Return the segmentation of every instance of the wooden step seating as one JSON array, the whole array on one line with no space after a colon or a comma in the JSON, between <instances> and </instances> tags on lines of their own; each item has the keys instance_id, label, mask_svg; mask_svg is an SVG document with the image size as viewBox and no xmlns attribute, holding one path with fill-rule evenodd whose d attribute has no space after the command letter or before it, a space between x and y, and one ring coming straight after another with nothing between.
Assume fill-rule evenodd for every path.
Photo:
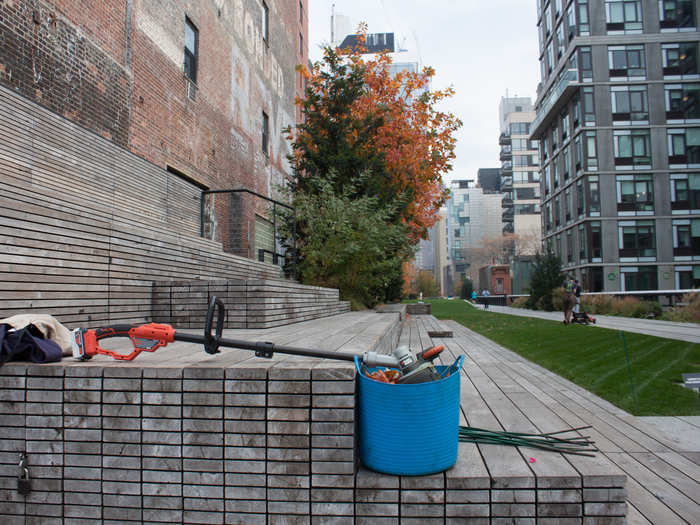
<instances>
[{"instance_id":1,"label":"wooden step seating","mask_svg":"<svg viewBox=\"0 0 700 525\"><path fill-rule=\"evenodd\" d=\"M207 355L198 344L176 343L127 363L99 356L87 363L66 362L44 366L10 363L0 369L0 493L0 520L4 523L23 523L26 517L110 520L121 523L155 521L177 523L388 523L459 524L463 523L622 524L628 507L633 523L692 523L697 514L697 482L691 479L694 465L594 396L453 322L438 323L432 316L412 316L402 324L397 313L352 312L318 320L267 329L226 330L224 337L360 354L373 349L387 354L400 340L416 351L444 343L443 364L451 364L460 353L467 356L461 376L461 424L496 430L547 432L592 423L590 432L603 451L592 459L524 448L460 443L456 466L440 474L414 477L391 476L371 472L358 465L355 440L355 367L349 362L275 354L272 359L255 358L250 351L225 349L218 355ZM15 492L18 453L27 449L32 470L32 494L25 498ZM427 331L453 330L454 337L440 340L427 337Z\"/></svg>"},{"instance_id":2,"label":"wooden step seating","mask_svg":"<svg viewBox=\"0 0 700 525\"><path fill-rule=\"evenodd\" d=\"M266 523L352 522L356 465L354 409L355 405L355 370L353 362L299 357L276 353L271 359L256 358L251 351L222 348L220 354L208 355L200 345L177 342L126 363L99 355L89 362L65 361L47 366L8 362L0 371L0 521L5 524L46 521L64 516L67 521L91 520L118 523ZM372 350L389 352L396 344L400 327L397 315L355 312L266 330L226 330L224 337L359 354ZM25 497L15 492L19 451L27 451L32 475L32 493ZM131 348L128 340L118 339L114 349L125 354Z\"/></svg>"},{"instance_id":3,"label":"wooden step seating","mask_svg":"<svg viewBox=\"0 0 700 525\"><path fill-rule=\"evenodd\" d=\"M339 291L335 289L303 285L292 281L280 280L247 279L242 280L190 281L159 281L153 284L153 321L170 324L182 328L201 328L204 324L208 304L212 297L217 296L224 304L226 308L225 328L267 328L335 315L350 311L350 302L339 300Z\"/></svg>"},{"instance_id":4,"label":"wooden step seating","mask_svg":"<svg viewBox=\"0 0 700 525\"><path fill-rule=\"evenodd\" d=\"M256 279L273 280L281 278L279 267L224 253L219 243L199 238L199 190L181 179L0 86L0 231L0 318L20 313L36 312L52 314L69 327L113 323L136 323L150 320L153 281L176 280Z\"/></svg>"}]
</instances>

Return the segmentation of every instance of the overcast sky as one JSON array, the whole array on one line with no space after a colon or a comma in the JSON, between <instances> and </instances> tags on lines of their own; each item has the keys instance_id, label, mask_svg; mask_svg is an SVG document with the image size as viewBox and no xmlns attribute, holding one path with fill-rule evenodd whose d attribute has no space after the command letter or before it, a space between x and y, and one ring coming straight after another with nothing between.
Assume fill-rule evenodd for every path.
<instances>
[{"instance_id":1,"label":"overcast sky","mask_svg":"<svg viewBox=\"0 0 700 525\"><path fill-rule=\"evenodd\" d=\"M349 17L356 22L366 21L370 33L394 32L408 50L407 57L418 57L423 66L432 66L436 71L432 89L441 89L452 85L457 94L439 108L453 113L464 122L457 136L456 158L451 172L444 177L446 181L457 179L475 179L479 168L499 167L499 102L505 95L530 97L534 104L539 77L538 46L536 23L536 0L309 0L309 48L311 61L321 58L320 45L330 41L330 20L333 3L336 13Z\"/></svg>"}]
</instances>

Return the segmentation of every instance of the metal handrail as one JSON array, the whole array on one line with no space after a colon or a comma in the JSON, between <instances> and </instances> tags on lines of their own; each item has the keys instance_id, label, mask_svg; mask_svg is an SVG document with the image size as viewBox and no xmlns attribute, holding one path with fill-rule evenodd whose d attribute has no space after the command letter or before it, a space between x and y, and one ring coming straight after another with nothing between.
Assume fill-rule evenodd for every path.
<instances>
[{"instance_id":1,"label":"metal handrail","mask_svg":"<svg viewBox=\"0 0 700 525\"><path fill-rule=\"evenodd\" d=\"M205 232L204 220L205 210L205 196L209 194L221 194L226 193L230 194L237 193L247 193L256 197L264 200L273 204L273 237L276 244L277 236L276 206L280 206L288 209L293 212L292 234L292 239L294 252L296 252L296 223L296 212L294 207L282 202L275 200L251 190L243 188L238 189L216 190L202 190L200 197L200 236L204 238ZM296 280L296 257L292 257L292 279ZM276 262L280 254L268 250L264 250L274 255L272 259ZM286 257L283 257L286 262Z\"/></svg>"}]
</instances>

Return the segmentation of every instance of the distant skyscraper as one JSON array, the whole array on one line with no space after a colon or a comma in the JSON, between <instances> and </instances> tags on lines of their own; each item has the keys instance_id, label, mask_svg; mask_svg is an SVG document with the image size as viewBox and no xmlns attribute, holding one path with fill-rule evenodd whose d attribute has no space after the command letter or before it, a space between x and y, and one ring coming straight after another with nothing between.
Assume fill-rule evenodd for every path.
<instances>
[{"instance_id":1,"label":"distant skyscraper","mask_svg":"<svg viewBox=\"0 0 700 525\"><path fill-rule=\"evenodd\" d=\"M536 104L537 117L531 128L532 139L539 139L541 161L544 238L561 258L566 269L583 280L584 289L595 291L686 289L700 286L700 66L698 20L700 0L592 0L571 2L536 0L542 81Z\"/></svg>"},{"instance_id":2,"label":"distant skyscraper","mask_svg":"<svg viewBox=\"0 0 700 525\"><path fill-rule=\"evenodd\" d=\"M454 270L455 279L468 275L471 262L468 249L479 247L483 239L501 236L503 228L501 203L502 199L502 194L495 192L485 192L482 188L474 186L474 181L468 180L454 180L450 187L451 195L448 201L448 251ZM475 276L478 269L472 269Z\"/></svg>"},{"instance_id":3,"label":"distant skyscraper","mask_svg":"<svg viewBox=\"0 0 700 525\"><path fill-rule=\"evenodd\" d=\"M527 239L526 248L519 246L519 253L533 253L541 238L539 167L538 143L529 140L530 124L536 117L530 98L524 97L501 98L499 109L501 135L499 141L501 148L502 173L500 190L504 192L503 205L503 213L504 233L513 233L522 239Z\"/></svg>"}]
</instances>

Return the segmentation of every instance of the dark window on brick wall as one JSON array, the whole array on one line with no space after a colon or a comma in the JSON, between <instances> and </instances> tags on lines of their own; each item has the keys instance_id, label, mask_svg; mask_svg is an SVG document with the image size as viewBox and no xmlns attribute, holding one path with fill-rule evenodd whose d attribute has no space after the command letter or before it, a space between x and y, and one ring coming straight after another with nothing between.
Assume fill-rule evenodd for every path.
<instances>
[{"instance_id":1,"label":"dark window on brick wall","mask_svg":"<svg viewBox=\"0 0 700 525\"><path fill-rule=\"evenodd\" d=\"M266 3L263 0L262 7L262 36L265 43L269 44L269 9Z\"/></svg>"},{"instance_id":2,"label":"dark window on brick wall","mask_svg":"<svg viewBox=\"0 0 700 525\"><path fill-rule=\"evenodd\" d=\"M268 144L269 146L269 117L263 110L262 115L262 149L265 154L269 156Z\"/></svg>"},{"instance_id":3,"label":"dark window on brick wall","mask_svg":"<svg viewBox=\"0 0 700 525\"><path fill-rule=\"evenodd\" d=\"M198 31L190 19L186 17L185 24L185 56L184 67L185 75L196 84L197 78L198 46Z\"/></svg>"}]
</instances>

